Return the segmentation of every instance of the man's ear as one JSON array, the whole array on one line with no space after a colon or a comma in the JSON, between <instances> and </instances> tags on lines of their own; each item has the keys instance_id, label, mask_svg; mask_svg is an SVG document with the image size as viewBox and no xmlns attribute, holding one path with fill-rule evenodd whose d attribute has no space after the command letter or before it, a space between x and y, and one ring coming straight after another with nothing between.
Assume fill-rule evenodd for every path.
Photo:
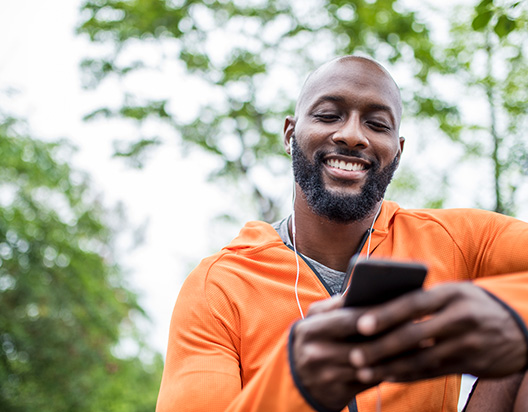
<instances>
[{"instance_id":1,"label":"man's ear","mask_svg":"<svg viewBox=\"0 0 528 412\"><path fill-rule=\"evenodd\" d=\"M296 121L294 117L288 115L285 119L284 127L283 131L284 135L284 146L286 153L290 154L291 156L291 139L293 138L295 129L295 125Z\"/></svg>"},{"instance_id":2,"label":"man's ear","mask_svg":"<svg viewBox=\"0 0 528 412\"><path fill-rule=\"evenodd\" d=\"M403 152L405 140L405 137L401 136L399 138L399 144L400 148L398 156L398 163L400 162L401 156Z\"/></svg>"}]
</instances>

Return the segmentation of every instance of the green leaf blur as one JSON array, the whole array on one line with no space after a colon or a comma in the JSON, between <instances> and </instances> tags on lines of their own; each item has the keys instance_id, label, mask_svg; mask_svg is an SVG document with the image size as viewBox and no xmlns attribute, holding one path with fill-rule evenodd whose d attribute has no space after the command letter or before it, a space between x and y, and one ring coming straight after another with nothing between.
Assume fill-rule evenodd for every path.
<instances>
[{"instance_id":1,"label":"green leaf blur","mask_svg":"<svg viewBox=\"0 0 528 412\"><path fill-rule=\"evenodd\" d=\"M466 123L459 139L467 147L482 147L477 153L472 153L468 148L467 153L487 160L491 166L491 182L493 186L494 206L489 208L500 213L515 215L521 205L518 199L518 191L526 179L528 171L528 148L524 131L528 123L528 58L526 49L528 36L528 7L527 2L491 0L483 0L473 10L462 7L457 8L452 16L451 31L452 41L444 51L445 67L449 67L450 73L445 73L446 77L458 77L461 84L461 92L468 95L479 96L485 110L476 121ZM468 30L469 21L474 30Z\"/></svg>"},{"instance_id":2,"label":"green leaf blur","mask_svg":"<svg viewBox=\"0 0 528 412\"><path fill-rule=\"evenodd\" d=\"M64 142L46 143L17 132L20 123L5 116L0 116L0 150L2 161L0 168L0 314L0 410L8 412L117 411L152 411L155 404L162 365L161 356L146 348L133 320L145 316L134 295L126 286L120 267L114 260L111 246L113 234L106 221L108 214L91 194L87 177L72 169L65 160L73 149ZM119 344L126 340L132 342L135 348L133 356L120 353Z\"/></svg>"},{"instance_id":3,"label":"green leaf blur","mask_svg":"<svg viewBox=\"0 0 528 412\"><path fill-rule=\"evenodd\" d=\"M494 186L495 205L486 207L504 213L516 213L515 192L525 172L520 166L527 156L517 131L525 121L524 77L528 3L508 0L482 0L446 11L435 1L425 2L416 10L401 0L308 0L304 1L218 0L85 0L78 32L103 47L98 57L88 56L83 66L86 87L96 88L111 80L124 85L134 74L159 71L174 64L204 84L208 95L215 96L214 102L205 98L192 118L181 118L171 104L178 96L168 96L163 100L148 98L125 90L121 107L102 107L93 113L139 123L137 141L160 141L176 137L187 149L196 148L214 156L220 162L210 178L240 188L240 198L251 199L259 217L269 222L282 216L279 196L256 182L255 174L266 175L269 181L288 173L289 168L282 146L282 120L294 111L292 89L298 91L307 72L336 55L362 53L372 56L394 71L405 71L402 87L405 120L434 138L419 140L424 147L438 139L450 143L463 154L452 155L454 166L479 159L492 169L489 173L490 186ZM415 195L414 206L444 205L454 176L437 172L434 180L411 185L397 184L391 192L396 198ZM456 100L444 95L441 84L444 79L455 79L456 87L471 92L480 88L485 93L477 97L498 117L506 116L507 125L498 130L485 119L477 124L464 115L463 98L473 95L461 95ZM502 69L511 74L499 79L495 68L486 76L479 72L477 55L495 53L507 62ZM433 39L432 20L424 17L427 13L446 21L451 28L441 42ZM149 136L144 126L155 118L166 131L163 135ZM132 50L139 45L159 57L157 65ZM129 158L140 157L140 148L152 145L132 145ZM277 87L273 83L282 77L283 84ZM270 90L277 90L272 98L265 93ZM424 193L436 187L436 193Z\"/></svg>"}]
</instances>

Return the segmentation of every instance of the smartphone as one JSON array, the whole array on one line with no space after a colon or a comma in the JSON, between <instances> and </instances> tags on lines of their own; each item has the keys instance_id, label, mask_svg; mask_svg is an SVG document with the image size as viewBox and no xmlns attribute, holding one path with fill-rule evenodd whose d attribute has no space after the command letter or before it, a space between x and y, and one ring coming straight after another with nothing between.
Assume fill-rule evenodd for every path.
<instances>
[{"instance_id":1,"label":"smartphone","mask_svg":"<svg viewBox=\"0 0 528 412\"><path fill-rule=\"evenodd\" d=\"M347 279L351 277L350 285L346 294L345 303L345 307L362 307L380 304L388 301L408 292L421 288L427 273L427 267L422 264L414 262L403 262L387 260L376 260L372 259L356 262L355 256L350 261L347 275Z\"/></svg>"}]
</instances>

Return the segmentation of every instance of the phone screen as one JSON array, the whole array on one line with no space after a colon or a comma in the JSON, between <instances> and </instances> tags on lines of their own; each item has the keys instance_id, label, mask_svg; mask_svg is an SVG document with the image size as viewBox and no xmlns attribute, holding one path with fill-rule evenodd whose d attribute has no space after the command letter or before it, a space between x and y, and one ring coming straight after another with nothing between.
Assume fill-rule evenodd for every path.
<instances>
[{"instance_id":1,"label":"phone screen","mask_svg":"<svg viewBox=\"0 0 528 412\"><path fill-rule=\"evenodd\" d=\"M351 264L349 268L351 279L350 284L345 301L345 306L350 307L359 307L380 304L395 298L405 293L421 288L427 272L427 268L422 264L414 262L402 262L387 260L372 260L359 261L355 265Z\"/></svg>"}]
</instances>

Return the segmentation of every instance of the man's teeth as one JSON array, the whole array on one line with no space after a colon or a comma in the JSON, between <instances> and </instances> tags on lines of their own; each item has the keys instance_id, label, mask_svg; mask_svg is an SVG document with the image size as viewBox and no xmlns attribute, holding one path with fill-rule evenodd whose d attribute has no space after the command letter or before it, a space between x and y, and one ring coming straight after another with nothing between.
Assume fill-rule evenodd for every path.
<instances>
[{"instance_id":1,"label":"man's teeth","mask_svg":"<svg viewBox=\"0 0 528 412\"><path fill-rule=\"evenodd\" d=\"M341 161L334 159L329 159L328 161L327 159L327 164L332 167L344 170L351 171L359 171L364 170L364 166L360 164L356 163L346 162L342 160Z\"/></svg>"}]
</instances>

